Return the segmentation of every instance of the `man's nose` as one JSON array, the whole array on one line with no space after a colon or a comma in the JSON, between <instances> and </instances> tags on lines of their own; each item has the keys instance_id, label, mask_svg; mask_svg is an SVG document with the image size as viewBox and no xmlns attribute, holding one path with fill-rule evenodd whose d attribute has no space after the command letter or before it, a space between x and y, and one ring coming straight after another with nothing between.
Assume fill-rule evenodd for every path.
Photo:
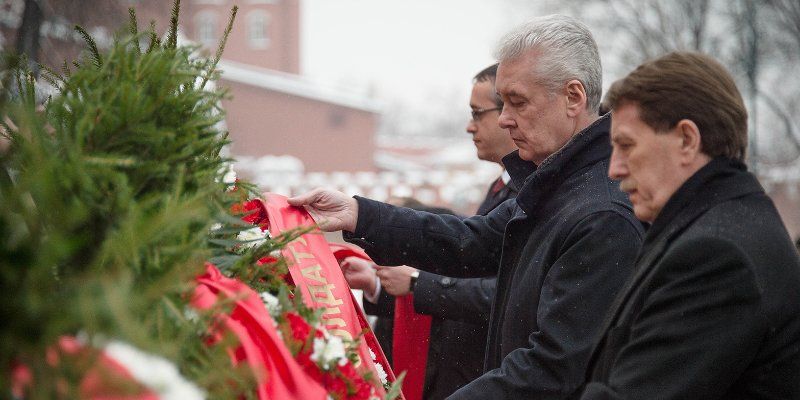
<instances>
[{"instance_id":1,"label":"man's nose","mask_svg":"<svg viewBox=\"0 0 800 400\"><path fill-rule=\"evenodd\" d=\"M475 119L470 119L467 124L466 128L466 132L467 132L473 135L477 133L477 125L474 120Z\"/></svg>"},{"instance_id":2,"label":"man's nose","mask_svg":"<svg viewBox=\"0 0 800 400\"><path fill-rule=\"evenodd\" d=\"M516 128L516 123L514 119L510 117L505 107L501 111L498 120L498 124L500 128L505 129Z\"/></svg>"},{"instance_id":3,"label":"man's nose","mask_svg":"<svg viewBox=\"0 0 800 400\"><path fill-rule=\"evenodd\" d=\"M610 160L609 167L608 175L611 179L616 180L620 180L626 177L628 172L626 164L621 156L617 150L613 150Z\"/></svg>"}]
</instances>

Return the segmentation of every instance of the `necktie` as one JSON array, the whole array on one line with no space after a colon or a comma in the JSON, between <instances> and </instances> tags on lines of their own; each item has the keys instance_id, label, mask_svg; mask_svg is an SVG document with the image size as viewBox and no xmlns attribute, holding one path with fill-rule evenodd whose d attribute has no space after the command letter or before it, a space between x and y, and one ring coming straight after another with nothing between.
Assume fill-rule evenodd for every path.
<instances>
[{"instance_id":1,"label":"necktie","mask_svg":"<svg viewBox=\"0 0 800 400\"><path fill-rule=\"evenodd\" d=\"M498 193L501 190L505 187L505 183L503 182L502 178L498 178L493 185L491 189L491 193L494 194Z\"/></svg>"}]
</instances>

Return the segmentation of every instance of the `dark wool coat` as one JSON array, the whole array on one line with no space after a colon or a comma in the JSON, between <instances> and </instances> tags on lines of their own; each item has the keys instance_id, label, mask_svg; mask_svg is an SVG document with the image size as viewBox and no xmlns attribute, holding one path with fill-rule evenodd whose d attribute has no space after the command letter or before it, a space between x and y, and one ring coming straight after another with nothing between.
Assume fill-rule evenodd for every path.
<instances>
[{"instance_id":1,"label":"dark wool coat","mask_svg":"<svg viewBox=\"0 0 800 400\"><path fill-rule=\"evenodd\" d=\"M482 374L485 354L489 316L496 285L496 277L461 279L421 271L414 288L414 308L417 313L432 316L423 398L427 400L442 400ZM477 215L484 215L505 201L516 197L517 191L513 185L506 185L496 192L490 187L484 200L478 210ZM395 298L382 290L376 305L365 300L364 309L369 314L387 318L393 316L395 302Z\"/></svg>"},{"instance_id":2,"label":"dark wool coat","mask_svg":"<svg viewBox=\"0 0 800 400\"><path fill-rule=\"evenodd\" d=\"M496 283L496 278L481 278L463 279L448 277L421 271L414 292L414 308L417 313L432 316L423 398L427 400L442 400L482 374L490 309ZM393 317L395 298L382 290L376 305L365 300L364 309L368 314L384 317Z\"/></svg>"},{"instance_id":3,"label":"dark wool coat","mask_svg":"<svg viewBox=\"0 0 800 400\"><path fill-rule=\"evenodd\" d=\"M385 265L406 264L450 276L475 276L498 275L497 288L491 314L485 367L489 372L456 392L451 398L565 398L584 384L589 354L598 338L602 321L617 291L630 276L643 233L641 225L634 217L626 195L607 176L610 148L608 132L611 118L603 117L580 133L527 177L519 177L520 169L508 165L521 162L516 154L508 155L504 162L520 190L517 199L506 201L487 215L463 219L394 207L358 197L358 222L355 232L344 234L346 239L364 248L377 263Z\"/></svg>"},{"instance_id":4,"label":"dark wool coat","mask_svg":"<svg viewBox=\"0 0 800 400\"><path fill-rule=\"evenodd\" d=\"M479 206L476 215L485 215L492 211L495 208L507 200L512 198L516 198L518 191L512 182L503 185L501 189L495 192L494 187L498 182L502 182L502 177L500 177L490 186L483 201Z\"/></svg>"},{"instance_id":5,"label":"dark wool coat","mask_svg":"<svg viewBox=\"0 0 800 400\"><path fill-rule=\"evenodd\" d=\"M604 337L592 356L589 382L582 399L800 399L800 263L795 249L772 202L766 195L754 176L741 163L716 158L695 174L671 197L647 233L634 278L621 293L604 327Z\"/></svg>"}]
</instances>

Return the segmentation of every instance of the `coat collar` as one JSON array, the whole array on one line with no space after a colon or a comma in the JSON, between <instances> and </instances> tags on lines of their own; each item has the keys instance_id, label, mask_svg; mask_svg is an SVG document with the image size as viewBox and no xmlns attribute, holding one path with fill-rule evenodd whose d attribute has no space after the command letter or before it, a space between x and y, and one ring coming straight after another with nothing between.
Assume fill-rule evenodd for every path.
<instances>
[{"instance_id":1,"label":"coat collar","mask_svg":"<svg viewBox=\"0 0 800 400\"><path fill-rule=\"evenodd\" d=\"M509 175L511 179L511 185L518 191L523 185L526 178L536 171L536 165L532 162L524 160L519 157L519 150L516 150L502 158L502 162L505 168L505 170Z\"/></svg>"},{"instance_id":2,"label":"coat collar","mask_svg":"<svg viewBox=\"0 0 800 400\"><path fill-rule=\"evenodd\" d=\"M741 162L722 157L718 157L713 159L687 180L669 199L647 232L643 246L642 253L646 253L650 246L662 239L669 239L699 216L715 205L728 200L754 193L763 192L763 189L753 174L748 173L745 165Z\"/></svg>"},{"instance_id":3,"label":"coat collar","mask_svg":"<svg viewBox=\"0 0 800 400\"><path fill-rule=\"evenodd\" d=\"M524 211L528 214L537 209L539 204L546 200L553 194L555 188L567 178L578 171L599 161L610 157L611 147L609 141L610 113L599 118L593 123L572 137L561 149L550 156L537 167L534 163L521 159L516 151L504 157L502 161L510 175L515 186L520 188L517 202Z\"/></svg>"},{"instance_id":4,"label":"coat collar","mask_svg":"<svg viewBox=\"0 0 800 400\"><path fill-rule=\"evenodd\" d=\"M653 268L674 237L679 234L696 219L712 207L725 201L764 191L754 176L746 171L746 166L741 162L719 157L714 159L688 179L670 198L646 234L643 246L639 253L634 274L628 282L619 292L603 323L601 341L595 345L590 360L590 367L596 363L609 331L619 317L624 305L638 286L652 272ZM587 377L591 377L593 366L587 370Z\"/></svg>"}]
</instances>

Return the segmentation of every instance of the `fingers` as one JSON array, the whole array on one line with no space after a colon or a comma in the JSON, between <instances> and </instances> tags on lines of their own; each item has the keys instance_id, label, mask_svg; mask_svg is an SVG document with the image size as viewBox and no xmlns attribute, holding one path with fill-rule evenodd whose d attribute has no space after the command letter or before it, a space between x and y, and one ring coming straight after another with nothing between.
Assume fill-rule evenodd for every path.
<instances>
[{"instance_id":1,"label":"fingers","mask_svg":"<svg viewBox=\"0 0 800 400\"><path fill-rule=\"evenodd\" d=\"M375 274L380 278L382 282L387 281L391 281L396 280L402 278L402 274L399 273L390 267L380 267L380 269L376 269Z\"/></svg>"},{"instance_id":2,"label":"fingers","mask_svg":"<svg viewBox=\"0 0 800 400\"><path fill-rule=\"evenodd\" d=\"M355 270L359 270L366 271L371 270L372 263L366 260L356 257L348 257L342 262L347 264L348 268Z\"/></svg>"},{"instance_id":3,"label":"fingers","mask_svg":"<svg viewBox=\"0 0 800 400\"><path fill-rule=\"evenodd\" d=\"M352 268L352 264L351 264L346 260L342 260L344 261L340 262L340 267L343 273L347 274L351 269Z\"/></svg>"},{"instance_id":4,"label":"fingers","mask_svg":"<svg viewBox=\"0 0 800 400\"><path fill-rule=\"evenodd\" d=\"M324 189L316 188L309 192L293 197L288 198L287 201L290 205L294 206L298 206L309 205L313 203L319 199Z\"/></svg>"}]
</instances>

